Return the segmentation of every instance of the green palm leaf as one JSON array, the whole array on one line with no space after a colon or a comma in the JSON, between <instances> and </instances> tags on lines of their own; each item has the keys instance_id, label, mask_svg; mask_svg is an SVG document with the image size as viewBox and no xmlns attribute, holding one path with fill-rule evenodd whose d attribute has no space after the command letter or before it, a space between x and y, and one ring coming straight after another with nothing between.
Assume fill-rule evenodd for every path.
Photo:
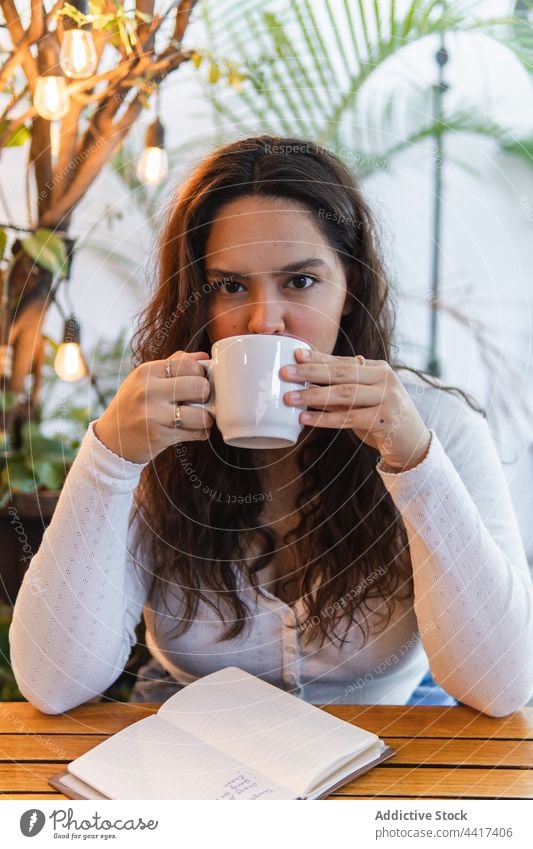
<instances>
[{"instance_id":1,"label":"green palm leaf","mask_svg":"<svg viewBox=\"0 0 533 849\"><path fill-rule=\"evenodd\" d=\"M216 4L205 2L203 7L211 52L234 57L241 67L253 68L239 94L229 89L220 97L210 94L222 136L261 132L309 137L336 150L360 151L362 160L368 147L384 161L438 130L432 118L431 89L421 92L411 83L409 102L390 91L373 103L371 97L364 97L370 81L381 68L409 44L444 31L481 31L512 48L526 65L533 54L533 38L523 23L519 28L511 17L488 20L478 18L479 4L471 0L446 4L438 0L411 0L407 7L392 0L289 0L267 3L249 0L244 8L239 1L226 0ZM468 116L468 130L498 137L498 128L489 122ZM465 115L447 115L442 129L457 129L465 124ZM418 97L420 109L409 108Z\"/></svg>"}]
</instances>

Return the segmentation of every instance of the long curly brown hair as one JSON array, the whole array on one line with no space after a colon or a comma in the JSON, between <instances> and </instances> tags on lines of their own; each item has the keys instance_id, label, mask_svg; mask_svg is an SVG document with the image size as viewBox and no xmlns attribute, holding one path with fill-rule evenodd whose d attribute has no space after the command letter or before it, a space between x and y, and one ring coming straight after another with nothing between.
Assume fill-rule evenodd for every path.
<instances>
[{"instance_id":1,"label":"long curly brown hair","mask_svg":"<svg viewBox=\"0 0 533 849\"><path fill-rule=\"evenodd\" d=\"M288 199L313 212L315 223L344 264L348 290L355 308L342 317L333 355L350 357L361 351L369 358L391 361L392 312L389 288L379 254L375 222L351 171L330 152L305 139L260 135L223 146L203 160L177 194L159 244L157 281L133 339L134 365L167 357L177 351L210 351L207 332L209 291L203 266L209 229L221 206L239 197L256 195ZM273 530L261 524L262 499L249 496L261 491L261 482L248 450L225 445L215 424L209 442L190 442L166 449L143 469L135 507L142 516L135 539L135 556L152 575L152 586L166 602L177 592L181 604L174 634L184 633L195 618L200 598L214 610L226 626L220 639L230 639L242 632L250 618L248 604L238 588L242 570L257 593L262 593L258 574L270 561L276 548ZM307 431L297 458L302 484L297 498L299 525L283 539L297 554L307 619L300 626L307 639L344 641L351 623L357 621L364 642L368 637L368 601L373 597L372 614L378 632L387 626L397 600L412 595L411 565L404 524L377 472L378 451L360 441L350 429L332 430L318 427ZM252 566L247 563L246 552L251 534L256 534L262 551ZM231 493L233 502L223 497L213 498L213 493Z\"/></svg>"}]
</instances>

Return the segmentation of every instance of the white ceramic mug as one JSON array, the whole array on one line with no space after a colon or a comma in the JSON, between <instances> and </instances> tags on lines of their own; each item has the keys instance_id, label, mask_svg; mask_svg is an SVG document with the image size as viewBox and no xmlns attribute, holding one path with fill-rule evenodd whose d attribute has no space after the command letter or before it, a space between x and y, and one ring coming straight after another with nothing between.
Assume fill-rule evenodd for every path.
<instances>
[{"instance_id":1,"label":"white ceramic mug","mask_svg":"<svg viewBox=\"0 0 533 849\"><path fill-rule=\"evenodd\" d=\"M287 392L308 387L308 382L293 382L282 380L279 374L280 367L296 362L294 353L297 348L312 348L307 342L296 337L265 334L248 334L222 338L212 345L211 360L197 360L204 368L212 389L208 402L185 402L190 405L205 408L214 418L224 440L227 444L238 447L263 449L290 446L296 443L303 427L299 420L300 413L307 408L287 406L282 397Z\"/></svg>"}]
</instances>

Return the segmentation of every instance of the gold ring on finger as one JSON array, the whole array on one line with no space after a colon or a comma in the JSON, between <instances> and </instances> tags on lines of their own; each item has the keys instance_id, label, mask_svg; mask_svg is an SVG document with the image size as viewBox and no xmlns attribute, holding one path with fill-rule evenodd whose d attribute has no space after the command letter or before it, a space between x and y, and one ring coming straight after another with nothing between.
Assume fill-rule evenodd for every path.
<instances>
[{"instance_id":1,"label":"gold ring on finger","mask_svg":"<svg viewBox=\"0 0 533 849\"><path fill-rule=\"evenodd\" d=\"M182 417L180 405L175 403L174 420L174 428L183 428L184 424Z\"/></svg>"}]
</instances>

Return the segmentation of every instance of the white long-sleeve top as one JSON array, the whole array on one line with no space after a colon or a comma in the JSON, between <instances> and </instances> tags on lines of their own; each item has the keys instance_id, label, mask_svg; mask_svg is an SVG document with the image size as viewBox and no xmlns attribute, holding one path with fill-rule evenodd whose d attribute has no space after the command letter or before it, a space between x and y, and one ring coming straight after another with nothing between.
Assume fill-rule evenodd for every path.
<instances>
[{"instance_id":1,"label":"white long-sleeve top","mask_svg":"<svg viewBox=\"0 0 533 849\"><path fill-rule=\"evenodd\" d=\"M23 695L44 713L61 713L105 691L122 672L135 640L135 628L144 610L148 645L154 657L182 686L227 665L238 666L313 703L405 704L429 667L435 680L459 701L494 716L510 714L529 699L533 684L533 592L527 564L501 465L485 421L457 397L429 386L407 371L400 376L433 436L428 454L417 467L402 473L388 473L378 466L378 471L406 525L413 570L414 596L397 603L387 629L372 634L372 614L368 620L371 636L363 646L360 630L353 624L344 643L309 644L305 634L305 612L301 603L289 606L264 589L265 599L247 583L244 573L234 565L242 595L251 609L249 627L234 640L218 642L224 626L209 607L202 603L188 632L176 638L169 635L175 626L172 603L179 609L178 587L173 587L169 611L148 592L151 564L136 564L131 557L133 526L129 528L130 511L143 464L132 463L114 454L97 439L91 424L67 478L51 522L25 576L16 603L10 633L11 659L16 680Z\"/></svg>"}]
</instances>

